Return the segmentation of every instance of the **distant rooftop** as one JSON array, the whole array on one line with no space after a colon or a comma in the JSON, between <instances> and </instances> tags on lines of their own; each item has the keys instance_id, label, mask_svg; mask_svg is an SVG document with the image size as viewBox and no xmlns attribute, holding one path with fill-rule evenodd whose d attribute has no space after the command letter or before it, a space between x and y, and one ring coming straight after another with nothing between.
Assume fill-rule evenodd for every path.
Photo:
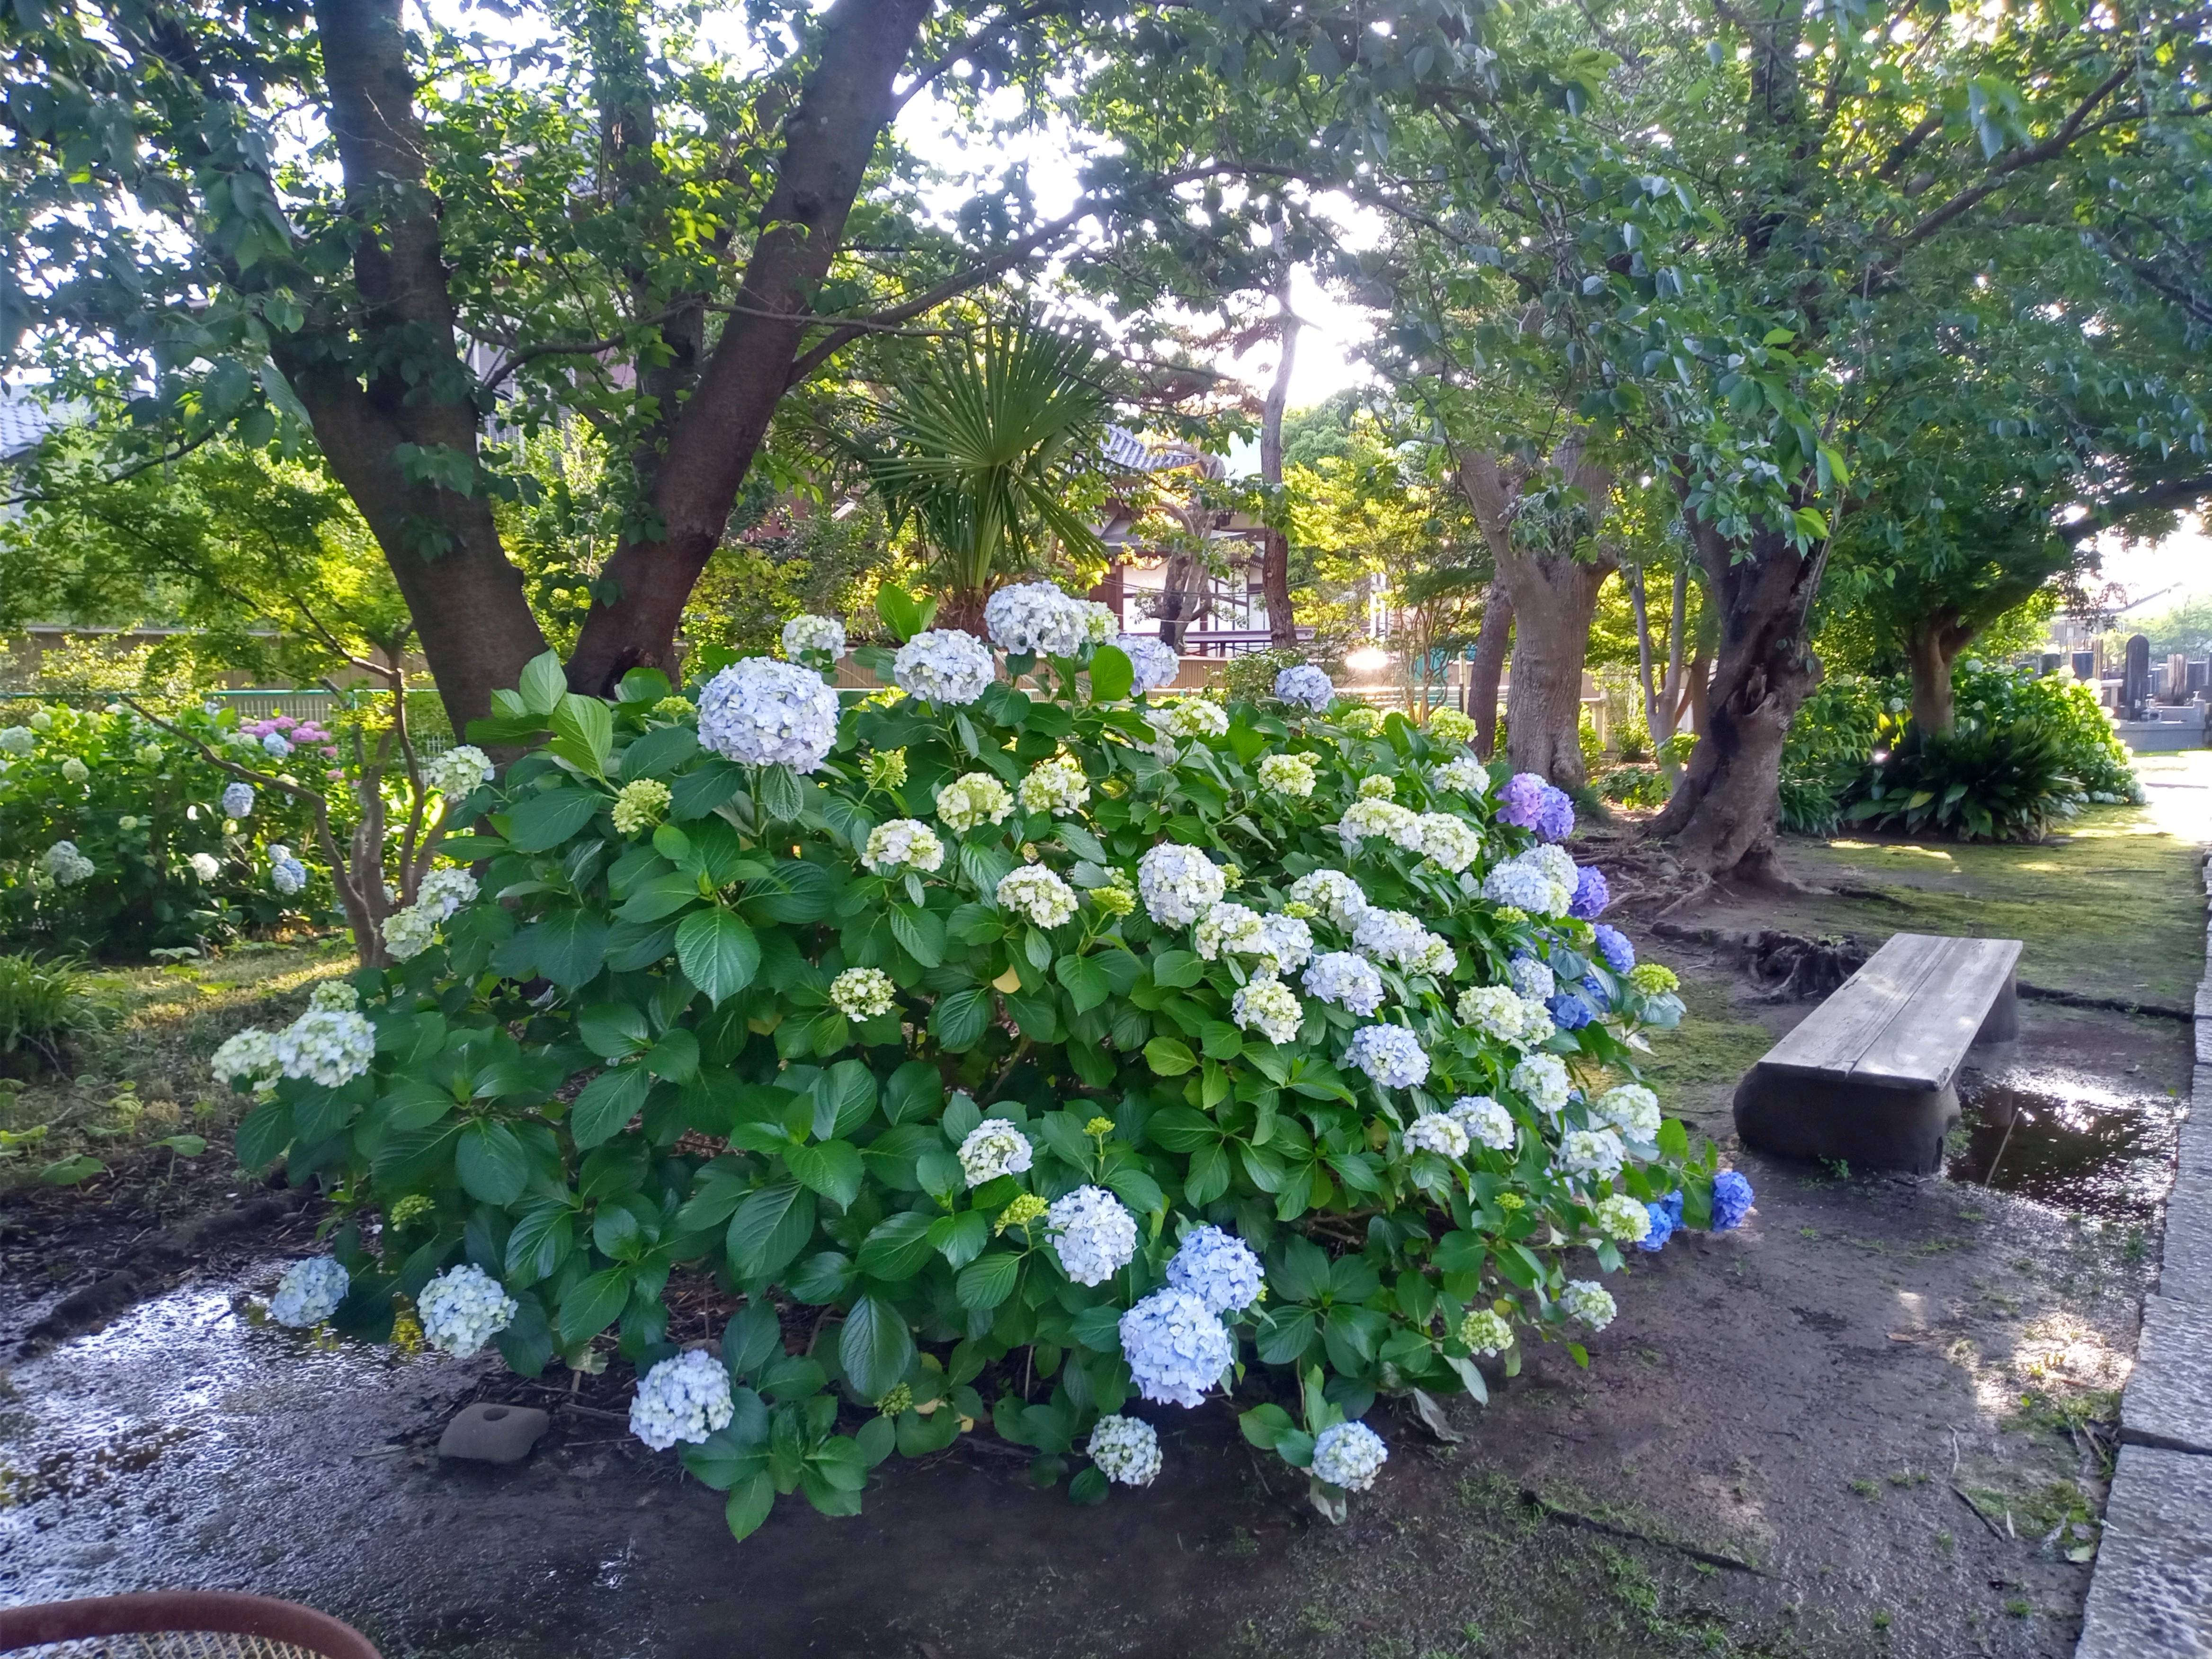
<instances>
[{"instance_id":1,"label":"distant rooftop","mask_svg":"<svg viewBox=\"0 0 2212 1659\"><path fill-rule=\"evenodd\" d=\"M0 388L0 460L10 459L34 447L52 428L61 423L64 416L50 409L45 403L24 391Z\"/></svg>"}]
</instances>

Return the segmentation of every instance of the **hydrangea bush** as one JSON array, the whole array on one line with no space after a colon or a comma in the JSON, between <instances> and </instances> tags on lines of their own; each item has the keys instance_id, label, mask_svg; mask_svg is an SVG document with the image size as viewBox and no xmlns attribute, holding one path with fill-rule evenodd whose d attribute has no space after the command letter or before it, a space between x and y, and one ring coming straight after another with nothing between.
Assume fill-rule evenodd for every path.
<instances>
[{"instance_id":1,"label":"hydrangea bush","mask_svg":"<svg viewBox=\"0 0 2212 1659\"><path fill-rule=\"evenodd\" d=\"M1666 970L1601 948L1569 867L1540 881L1543 913L1487 896L1487 877L1542 843L1497 810L1502 790L1437 780L1472 757L1401 718L1273 699L1177 723L1137 689L1131 657L1030 588L994 618L1024 649L1002 659L887 590L884 619L908 643L870 659L902 688L860 699L821 730L805 689L777 675L680 700L655 672L634 672L611 703L538 686L502 695L479 741L543 744L507 768L484 799L489 833L451 844L483 877L408 960L354 975L372 1042L318 1072L257 1057L262 1099L240 1126L240 1158L327 1184L342 1214L332 1251L349 1276L336 1324L377 1338L404 1308L532 1374L611 1341L641 1372L639 1432L721 1491L740 1537L793 1492L830 1514L854 1513L876 1462L936 1451L984 1421L1086 1502L1159 1472L1153 1417L1225 1399L1251 1438L1305 1472L1325 1513L1379 1478L1388 1448L1367 1419L1381 1396L1486 1390L1478 1357L1514 1371L1530 1343L1580 1344L1614 1306L1600 1284L1669 1205L1688 1227L1713 1221L1716 1165L1634 1081L1644 1031L1680 1018ZM709 1276L736 1310L711 1357L673 1340L663 1295L675 1273ZM1569 1027L1516 988L1516 957L1583 999L1590 1017ZM617 803L644 781L665 787L665 814L624 827ZM1402 809L1415 827L1343 833L1362 798ZM779 760L744 761L726 732L765 732ZM1269 787L1288 755L1310 787Z\"/></svg>"}]
</instances>

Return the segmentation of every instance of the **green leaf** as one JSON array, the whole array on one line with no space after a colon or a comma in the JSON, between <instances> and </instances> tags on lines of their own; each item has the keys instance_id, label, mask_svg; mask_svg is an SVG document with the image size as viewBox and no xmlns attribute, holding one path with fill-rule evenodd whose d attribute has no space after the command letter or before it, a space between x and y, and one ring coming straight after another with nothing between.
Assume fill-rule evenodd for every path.
<instances>
[{"instance_id":1,"label":"green leaf","mask_svg":"<svg viewBox=\"0 0 2212 1659\"><path fill-rule=\"evenodd\" d=\"M921 608L912 594L896 583L884 583L878 586L876 604L878 616L895 637L903 642L922 629Z\"/></svg>"},{"instance_id":2,"label":"green leaf","mask_svg":"<svg viewBox=\"0 0 2212 1659\"><path fill-rule=\"evenodd\" d=\"M642 1107L653 1079L642 1065L630 1064L605 1071L586 1085L570 1108L569 1126L572 1138L581 1151L598 1146L619 1132Z\"/></svg>"},{"instance_id":3,"label":"green leaf","mask_svg":"<svg viewBox=\"0 0 2212 1659\"><path fill-rule=\"evenodd\" d=\"M456 1146L456 1170L463 1188L473 1197L485 1203L503 1206L514 1203L523 1194L532 1171L529 1158L518 1136L505 1124L477 1121L462 1130Z\"/></svg>"},{"instance_id":4,"label":"green leaf","mask_svg":"<svg viewBox=\"0 0 2212 1659\"><path fill-rule=\"evenodd\" d=\"M680 823L702 819L733 798L744 783L744 773L738 765L717 756L676 778L672 786L671 818Z\"/></svg>"},{"instance_id":5,"label":"green leaf","mask_svg":"<svg viewBox=\"0 0 2212 1659\"><path fill-rule=\"evenodd\" d=\"M1103 969L1091 957L1071 955L1061 957L1055 965L1055 974L1067 991L1077 1014L1084 1013L1104 1002L1112 992Z\"/></svg>"},{"instance_id":6,"label":"green leaf","mask_svg":"<svg viewBox=\"0 0 2212 1659\"><path fill-rule=\"evenodd\" d=\"M48 1164L40 1170L37 1178L43 1184L56 1186L74 1186L107 1172L107 1166L97 1158L82 1153Z\"/></svg>"},{"instance_id":7,"label":"green leaf","mask_svg":"<svg viewBox=\"0 0 2212 1659\"><path fill-rule=\"evenodd\" d=\"M1130 658L1115 645L1102 645L1095 650L1090 666L1091 696L1094 702L1119 702L1130 696L1133 685L1133 665Z\"/></svg>"},{"instance_id":8,"label":"green leaf","mask_svg":"<svg viewBox=\"0 0 2212 1659\"><path fill-rule=\"evenodd\" d=\"M693 731L688 726L675 725L654 729L636 739L623 750L621 776L626 781L645 779L665 778L700 752L700 745Z\"/></svg>"},{"instance_id":9,"label":"green leaf","mask_svg":"<svg viewBox=\"0 0 2212 1659\"><path fill-rule=\"evenodd\" d=\"M604 1270L579 1281L562 1300L558 1322L563 1345L571 1348L598 1334L620 1316L629 1298L635 1275L633 1268L618 1266Z\"/></svg>"},{"instance_id":10,"label":"green leaf","mask_svg":"<svg viewBox=\"0 0 2212 1659\"><path fill-rule=\"evenodd\" d=\"M586 1006L576 1017L576 1035L592 1053L607 1060L623 1060L647 1047L649 1042L649 1025L643 1010L629 1003L601 1002Z\"/></svg>"},{"instance_id":11,"label":"green leaf","mask_svg":"<svg viewBox=\"0 0 2212 1659\"><path fill-rule=\"evenodd\" d=\"M905 1061L893 1072L884 1089L883 1106L887 1118L893 1124L926 1120L941 1109L945 1096L944 1084L935 1066L919 1060Z\"/></svg>"},{"instance_id":12,"label":"green leaf","mask_svg":"<svg viewBox=\"0 0 2212 1659\"><path fill-rule=\"evenodd\" d=\"M600 699L570 693L564 696L552 715L551 724L556 735L556 750L572 762L589 761L591 769L603 769L612 750L614 731L612 712Z\"/></svg>"},{"instance_id":13,"label":"green leaf","mask_svg":"<svg viewBox=\"0 0 2212 1659\"><path fill-rule=\"evenodd\" d=\"M154 1142L155 1146L167 1149L181 1158L194 1158L204 1154L208 1144L204 1138L195 1134L182 1133L162 1138Z\"/></svg>"},{"instance_id":14,"label":"green leaf","mask_svg":"<svg viewBox=\"0 0 2212 1659\"><path fill-rule=\"evenodd\" d=\"M559 846L580 831L605 804L605 798L588 789L566 787L534 793L507 812L507 840L515 851L525 853L544 852Z\"/></svg>"},{"instance_id":15,"label":"green leaf","mask_svg":"<svg viewBox=\"0 0 2212 1659\"><path fill-rule=\"evenodd\" d=\"M1163 1076L1176 1076L1188 1073L1196 1066L1197 1060L1186 1044L1174 1038L1155 1037L1146 1044L1144 1052L1148 1066L1157 1074Z\"/></svg>"},{"instance_id":16,"label":"green leaf","mask_svg":"<svg viewBox=\"0 0 2212 1659\"><path fill-rule=\"evenodd\" d=\"M793 1179L763 1187L746 1199L732 1218L725 1244L733 1268L740 1278L755 1279L770 1276L796 1257L813 1234L816 1214L815 1196Z\"/></svg>"},{"instance_id":17,"label":"green leaf","mask_svg":"<svg viewBox=\"0 0 2212 1659\"><path fill-rule=\"evenodd\" d=\"M960 1271L956 1280L956 1296L961 1307L979 1311L998 1307L1012 1294L1022 1259L1015 1254L1003 1250L980 1256Z\"/></svg>"},{"instance_id":18,"label":"green leaf","mask_svg":"<svg viewBox=\"0 0 2212 1659\"><path fill-rule=\"evenodd\" d=\"M753 1534L768 1519L776 1495L772 1479L763 1471L738 1481L732 1487L726 1508L726 1518L732 1538L740 1540Z\"/></svg>"},{"instance_id":19,"label":"green leaf","mask_svg":"<svg viewBox=\"0 0 2212 1659\"><path fill-rule=\"evenodd\" d=\"M942 964L945 941L945 923L938 915L917 906L902 904L892 906L890 915L890 934L904 950L925 968L935 968Z\"/></svg>"},{"instance_id":20,"label":"green leaf","mask_svg":"<svg viewBox=\"0 0 2212 1659\"><path fill-rule=\"evenodd\" d=\"M292 1140L294 1133L291 1108L282 1102L269 1102L253 1107L240 1122L234 1136L234 1152L240 1166L258 1171L281 1157Z\"/></svg>"},{"instance_id":21,"label":"green leaf","mask_svg":"<svg viewBox=\"0 0 2212 1659\"><path fill-rule=\"evenodd\" d=\"M894 1214L878 1224L863 1243L857 1259L861 1273L891 1284L904 1281L922 1270L936 1250L929 1235L934 1224L929 1214L915 1210Z\"/></svg>"},{"instance_id":22,"label":"green leaf","mask_svg":"<svg viewBox=\"0 0 2212 1659\"><path fill-rule=\"evenodd\" d=\"M752 929L738 915L718 907L690 915L678 927L676 939L678 959L686 976L717 1006L751 983L761 961L760 946Z\"/></svg>"},{"instance_id":23,"label":"green leaf","mask_svg":"<svg viewBox=\"0 0 2212 1659\"><path fill-rule=\"evenodd\" d=\"M990 1019L990 992L979 988L949 993L940 997L931 1015L930 1028L945 1050L957 1053L970 1048L980 1040Z\"/></svg>"},{"instance_id":24,"label":"green leaf","mask_svg":"<svg viewBox=\"0 0 2212 1659\"><path fill-rule=\"evenodd\" d=\"M959 1269L975 1259L983 1249L989 1237L989 1224L984 1213L972 1210L938 1217L928 1227L927 1241L953 1268Z\"/></svg>"},{"instance_id":25,"label":"green leaf","mask_svg":"<svg viewBox=\"0 0 2212 1659\"><path fill-rule=\"evenodd\" d=\"M795 1145L786 1150L785 1159L793 1176L808 1188L846 1207L858 1197L866 1174L859 1150L848 1142L833 1140L821 1143Z\"/></svg>"},{"instance_id":26,"label":"green leaf","mask_svg":"<svg viewBox=\"0 0 2212 1659\"><path fill-rule=\"evenodd\" d=\"M839 1359L848 1383L863 1400L878 1401L901 1381L915 1358L915 1346L907 1322L888 1301L872 1294L860 1297L847 1316L839 1342Z\"/></svg>"},{"instance_id":27,"label":"green leaf","mask_svg":"<svg viewBox=\"0 0 2212 1659\"><path fill-rule=\"evenodd\" d=\"M538 972L564 989L575 990L596 977L603 966L611 927L605 919L580 908L553 912L515 936L514 947L521 950L524 939Z\"/></svg>"},{"instance_id":28,"label":"green leaf","mask_svg":"<svg viewBox=\"0 0 2212 1659\"><path fill-rule=\"evenodd\" d=\"M528 661L520 674L518 690L525 708L532 714L550 717L568 692L566 674L557 653L549 650Z\"/></svg>"},{"instance_id":29,"label":"green leaf","mask_svg":"<svg viewBox=\"0 0 2212 1659\"><path fill-rule=\"evenodd\" d=\"M1200 1032L1202 1049L1208 1059L1224 1061L1237 1057L1243 1052L1243 1037L1236 1027L1225 1022L1213 1021L1205 1024Z\"/></svg>"},{"instance_id":30,"label":"green leaf","mask_svg":"<svg viewBox=\"0 0 2212 1659\"><path fill-rule=\"evenodd\" d=\"M1150 959L1153 980L1157 985L1172 988L1184 988L1195 985L1203 975L1205 964L1194 952L1179 950L1155 952Z\"/></svg>"},{"instance_id":31,"label":"green leaf","mask_svg":"<svg viewBox=\"0 0 2212 1659\"><path fill-rule=\"evenodd\" d=\"M787 823L797 822L804 809L805 799L802 785L797 773L788 765L778 763L760 768L754 797L764 817L770 822Z\"/></svg>"}]
</instances>

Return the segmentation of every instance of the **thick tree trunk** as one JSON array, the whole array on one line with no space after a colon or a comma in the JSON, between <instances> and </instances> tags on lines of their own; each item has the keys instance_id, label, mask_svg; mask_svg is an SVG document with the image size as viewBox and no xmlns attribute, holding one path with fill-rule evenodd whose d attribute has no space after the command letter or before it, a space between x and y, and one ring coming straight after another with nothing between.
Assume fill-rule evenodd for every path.
<instances>
[{"instance_id":1,"label":"thick tree trunk","mask_svg":"<svg viewBox=\"0 0 2212 1659\"><path fill-rule=\"evenodd\" d=\"M1263 409L1260 450L1261 477L1270 492L1272 509L1279 516L1283 465L1282 426L1302 324L1291 308L1290 271L1285 269L1278 290L1279 356L1273 380ZM1285 527L1272 524L1264 533L1262 582L1272 646L1289 648L1297 642L1290 583L1290 540Z\"/></svg>"},{"instance_id":2,"label":"thick tree trunk","mask_svg":"<svg viewBox=\"0 0 2212 1659\"><path fill-rule=\"evenodd\" d=\"M1955 716L1951 672L1958 656L1972 641L1978 630L1960 622L1955 611L1944 608L1918 621L1910 629L1906 641L1911 684L1911 710L1913 725L1925 735L1944 735L1952 730Z\"/></svg>"},{"instance_id":3,"label":"thick tree trunk","mask_svg":"<svg viewBox=\"0 0 2212 1659\"><path fill-rule=\"evenodd\" d=\"M1820 676L1807 636L1807 621L1825 560L1818 554L1802 553L1780 532L1762 530L1752 538L1746 557L1686 507L1685 512L1719 615L1720 643L1700 740L1666 809L1653 824L1653 834L1668 839L1684 865L1715 878L1784 885L1775 851L1780 757L1791 720Z\"/></svg>"},{"instance_id":4,"label":"thick tree trunk","mask_svg":"<svg viewBox=\"0 0 2212 1659\"><path fill-rule=\"evenodd\" d=\"M1501 583L1492 580L1486 594L1483 617L1469 669L1469 712L1476 723L1476 751L1485 761L1492 757L1495 745L1499 685L1513 627L1513 602Z\"/></svg>"},{"instance_id":5,"label":"thick tree trunk","mask_svg":"<svg viewBox=\"0 0 2212 1659\"><path fill-rule=\"evenodd\" d=\"M1194 586L1203 580L1200 562L1194 555L1176 552L1170 554L1164 568L1162 594L1158 611L1158 634L1163 643L1180 653L1183 647L1186 630L1197 609Z\"/></svg>"}]
</instances>

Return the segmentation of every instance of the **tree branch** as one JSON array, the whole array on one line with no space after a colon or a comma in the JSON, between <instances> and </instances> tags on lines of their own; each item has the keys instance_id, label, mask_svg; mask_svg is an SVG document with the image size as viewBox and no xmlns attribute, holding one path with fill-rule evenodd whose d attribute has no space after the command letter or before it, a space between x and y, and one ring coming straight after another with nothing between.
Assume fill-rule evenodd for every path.
<instances>
[{"instance_id":1,"label":"tree branch","mask_svg":"<svg viewBox=\"0 0 2212 1659\"><path fill-rule=\"evenodd\" d=\"M2009 175L2063 154L2094 111L2134 76L2136 68L2131 62L2117 69L2083 98L2057 131L2036 143L1996 159L1984 180L1957 193L1916 224L1904 237L1899 247L1909 250L1966 213L2002 186Z\"/></svg>"}]
</instances>

